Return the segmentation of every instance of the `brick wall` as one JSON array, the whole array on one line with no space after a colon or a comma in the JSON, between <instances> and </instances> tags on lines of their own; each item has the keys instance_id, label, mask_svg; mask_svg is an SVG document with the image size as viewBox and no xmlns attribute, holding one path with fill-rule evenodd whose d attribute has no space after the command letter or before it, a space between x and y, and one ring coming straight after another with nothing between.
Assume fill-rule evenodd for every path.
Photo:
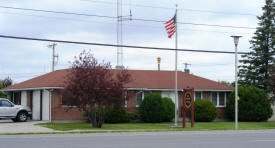
<instances>
[{"instance_id":1,"label":"brick wall","mask_svg":"<svg viewBox=\"0 0 275 148\"><path fill-rule=\"evenodd\" d=\"M83 116L83 112L77 108L72 108L66 107L61 105L62 99L61 101L61 96L60 91L56 90L55 89L52 93L52 120L83 120L86 118ZM128 93L127 102L127 106L125 109L130 112L132 112L136 110L136 95L135 91L129 91ZM219 119L223 119L227 118L225 116L224 107L217 107L218 114L217 118ZM179 93L179 99L178 103L179 111L179 115L181 118L182 100L183 98L182 93ZM203 92L203 98L209 100L210 100L210 92ZM27 95L29 99L29 92L28 91Z\"/></svg>"},{"instance_id":2,"label":"brick wall","mask_svg":"<svg viewBox=\"0 0 275 148\"><path fill-rule=\"evenodd\" d=\"M224 107L217 107L217 110L218 114L217 119L226 119L225 111Z\"/></svg>"},{"instance_id":3,"label":"brick wall","mask_svg":"<svg viewBox=\"0 0 275 148\"><path fill-rule=\"evenodd\" d=\"M51 113L51 117L53 121L58 120L84 120L83 112L77 108L69 107L65 107L61 105L61 94L59 90L56 90L52 91L51 107L52 111Z\"/></svg>"},{"instance_id":4,"label":"brick wall","mask_svg":"<svg viewBox=\"0 0 275 148\"><path fill-rule=\"evenodd\" d=\"M134 112L136 109L136 95L135 91L128 91L127 94L128 98L127 96L127 105L126 110L129 112Z\"/></svg>"}]
</instances>

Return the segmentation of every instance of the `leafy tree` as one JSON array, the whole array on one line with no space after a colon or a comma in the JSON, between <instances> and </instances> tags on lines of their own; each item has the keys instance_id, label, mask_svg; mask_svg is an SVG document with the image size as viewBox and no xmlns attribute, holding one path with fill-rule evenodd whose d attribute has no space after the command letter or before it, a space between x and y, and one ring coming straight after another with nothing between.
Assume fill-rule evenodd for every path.
<instances>
[{"instance_id":1,"label":"leafy tree","mask_svg":"<svg viewBox=\"0 0 275 148\"><path fill-rule=\"evenodd\" d=\"M13 82L11 78L9 77L8 77L3 80L2 81L3 88L5 88L13 84Z\"/></svg>"},{"instance_id":2,"label":"leafy tree","mask_svg":"<svg viewBox=\"0 0 275 148\"><path fill-rule=\"evenodd\" d=\"M251 85L263 89L267 92L270 92L272 87L270 86L269 81L271 74L272 65L274 65L275 61L274 54L275 56L275 47L274 49L275 39L274 37L275 33L274 23L275 17L275 4L273 0L265 0L266 5L262 8L263 12L263 16L258 17L259 21L259 26L256 31L253 38L250 42L252 46L251 47L252 51L242 56L243 59L239 61L243 64L240 67L239 75L240 77L240 83L244 85Z\"/></svg>"},{"instance_id":3,"label":"leafy tree","mask_svg":"<svg viewBox=\"0 0 275 148\"><path fill-rule=\"evenodd\" d=\"M112 105L116 107L121 107L123 103L123 86L130 81L130 75L127 70L119 70L111 71L111 67L110 63L105 63L104 61L100 63L96 60L90 52L83 51L79 56L75 58L71 68L70 73L67 77L65 83L65 91L69 93L66 104L73 105L78 107L87 113L88 120L92 123L93 127L97 127L101 128L104 121L105 114L106 110L105 109Z\"/></svg>"},{"instance_id":4,"label":"leafy tree","mask_svg":"<svg viewBox=\"0 0 275 148\"><path fill-rule=\"evenodd\" d=\"M230 86L234 86L234 82L222 81L218 81L219 83Z\"/></svg>"},{"instance_id":5,"label":"leafy tree","mask_svg":"<svg viewBox=\"0 0 275 148\"><path fill-rule=\"evenodd\" d=\"M12 85L13 82L11 78L9 77L6 78L2 80L0 80L0 89L6 88L7 87L11 85ZM1 91L0 92L0 98L6 98L7 97L6 93L5 93Z\"/></svg>"},{"instance_id":6,"label":"leafy tree","mask_svg":"<svg viewBox=\"0 0 275 148\"><path fill-rule=\"evenodd\" d=\"M5 93L1 91L0 92L0 98L6 98L7 97ZM0 89L2 89L3 88L2 83L0 80Z\"/></svg>"}]
</instances>

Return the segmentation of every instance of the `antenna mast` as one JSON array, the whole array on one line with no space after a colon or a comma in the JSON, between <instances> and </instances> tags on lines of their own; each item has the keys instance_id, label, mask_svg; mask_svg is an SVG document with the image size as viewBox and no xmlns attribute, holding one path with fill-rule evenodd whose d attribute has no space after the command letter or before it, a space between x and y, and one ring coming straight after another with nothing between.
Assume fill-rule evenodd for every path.
<instances>
[{"instance_id":1,"label":"antenna mast","mask_svg":"<svg viewBox=\"0 0 275 148\"><path fill-rule=\"evenodd\" d=\"M123 47L120 46L123 45L123 23L121 22L125 21L133 19L132 18L131 6L130 8L130 14L129 16L125 16L121 15L123 14L122 4L122 0L117 0L117 62L116 69L124 69L123 62ZM131 5L131 3L129 4Z\"/></svg>"}]
</instances>

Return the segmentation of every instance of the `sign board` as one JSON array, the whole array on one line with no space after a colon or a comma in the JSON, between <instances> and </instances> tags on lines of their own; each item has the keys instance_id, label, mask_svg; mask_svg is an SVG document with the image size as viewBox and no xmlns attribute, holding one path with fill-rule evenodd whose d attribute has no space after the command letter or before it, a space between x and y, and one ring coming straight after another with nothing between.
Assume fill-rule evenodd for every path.
<instances>
[{"instance_id":1,"label":"sign board","mask_svg":"<svg viewBox=\"0 0 275 148\"><path fill-rule=\"evenodd\" d=\"M186 113L189 109L191 112L191 125L192 129L194 126L194 90L193 88L189 89L191 88L186 88L185 90L184 88L183 95L183 106L182 115L183 119L182 120L182 125L184 129L185 127Z\"/></svg>"}]
</instances>

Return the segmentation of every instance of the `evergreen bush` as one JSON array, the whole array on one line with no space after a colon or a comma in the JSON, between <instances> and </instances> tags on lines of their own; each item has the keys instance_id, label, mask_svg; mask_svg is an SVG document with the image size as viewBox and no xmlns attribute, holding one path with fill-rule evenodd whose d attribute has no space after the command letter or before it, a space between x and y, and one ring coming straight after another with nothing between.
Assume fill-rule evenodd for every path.
<instances>
[{"instance_id":1,"label":"evergreen bush","mask_svg":"<svg viewBox=\"0 0 275 148\"><path fill-rule=\"evenodd\" d=\"M129 120L128 115L125 109L120 107L121 108L118 108L113 105L111 106L107 109L105 119L105 123L124 123L129 122Z\"/></svg>"},{"instance_id":2,"label":"evergreen bush","mask_svg":"<svg viewBox=\"0 0 275 148\"><path fill-rule=\"evenodd\" d=\"M217 110L215 106L211 101L203 99L204 100L196 100L194 103L194 117L195 121L200 122L209 122L214 120L217 116Z\"/></svg>"},{"instance_id":3,"label":"evergreen bush","mask_svg":"<svg viewBox=\"0 0 275 148\"><path fill-rule=\"evenodd\" d=\"M271 109L271 104L269 103L267 95L264 91L264 90L257 88L253 86L239 86L238 91L240 99L238 102L238 117L239 121L265 121L269 119L273 114L272 107ZM227 102L225 110L228 118L232 120L236 119L235 118L235 91L233 91L229 96L227 100Z\"/></svg>"},{"instance_id":4,"label":"evergreen bush","mask_svg":"<svg viewBox=\"0 0 275 148\"><path fill-rule=\"evenodd\" d=\"M171 99L167 98L162 98L159 94L155 94L153 93L151 94L146 96L142 102L139 108L140 117L143 122L156 123L168 121L170 121L173 119L174 111L174 104Z\"/></svg>"}]
</instances>

